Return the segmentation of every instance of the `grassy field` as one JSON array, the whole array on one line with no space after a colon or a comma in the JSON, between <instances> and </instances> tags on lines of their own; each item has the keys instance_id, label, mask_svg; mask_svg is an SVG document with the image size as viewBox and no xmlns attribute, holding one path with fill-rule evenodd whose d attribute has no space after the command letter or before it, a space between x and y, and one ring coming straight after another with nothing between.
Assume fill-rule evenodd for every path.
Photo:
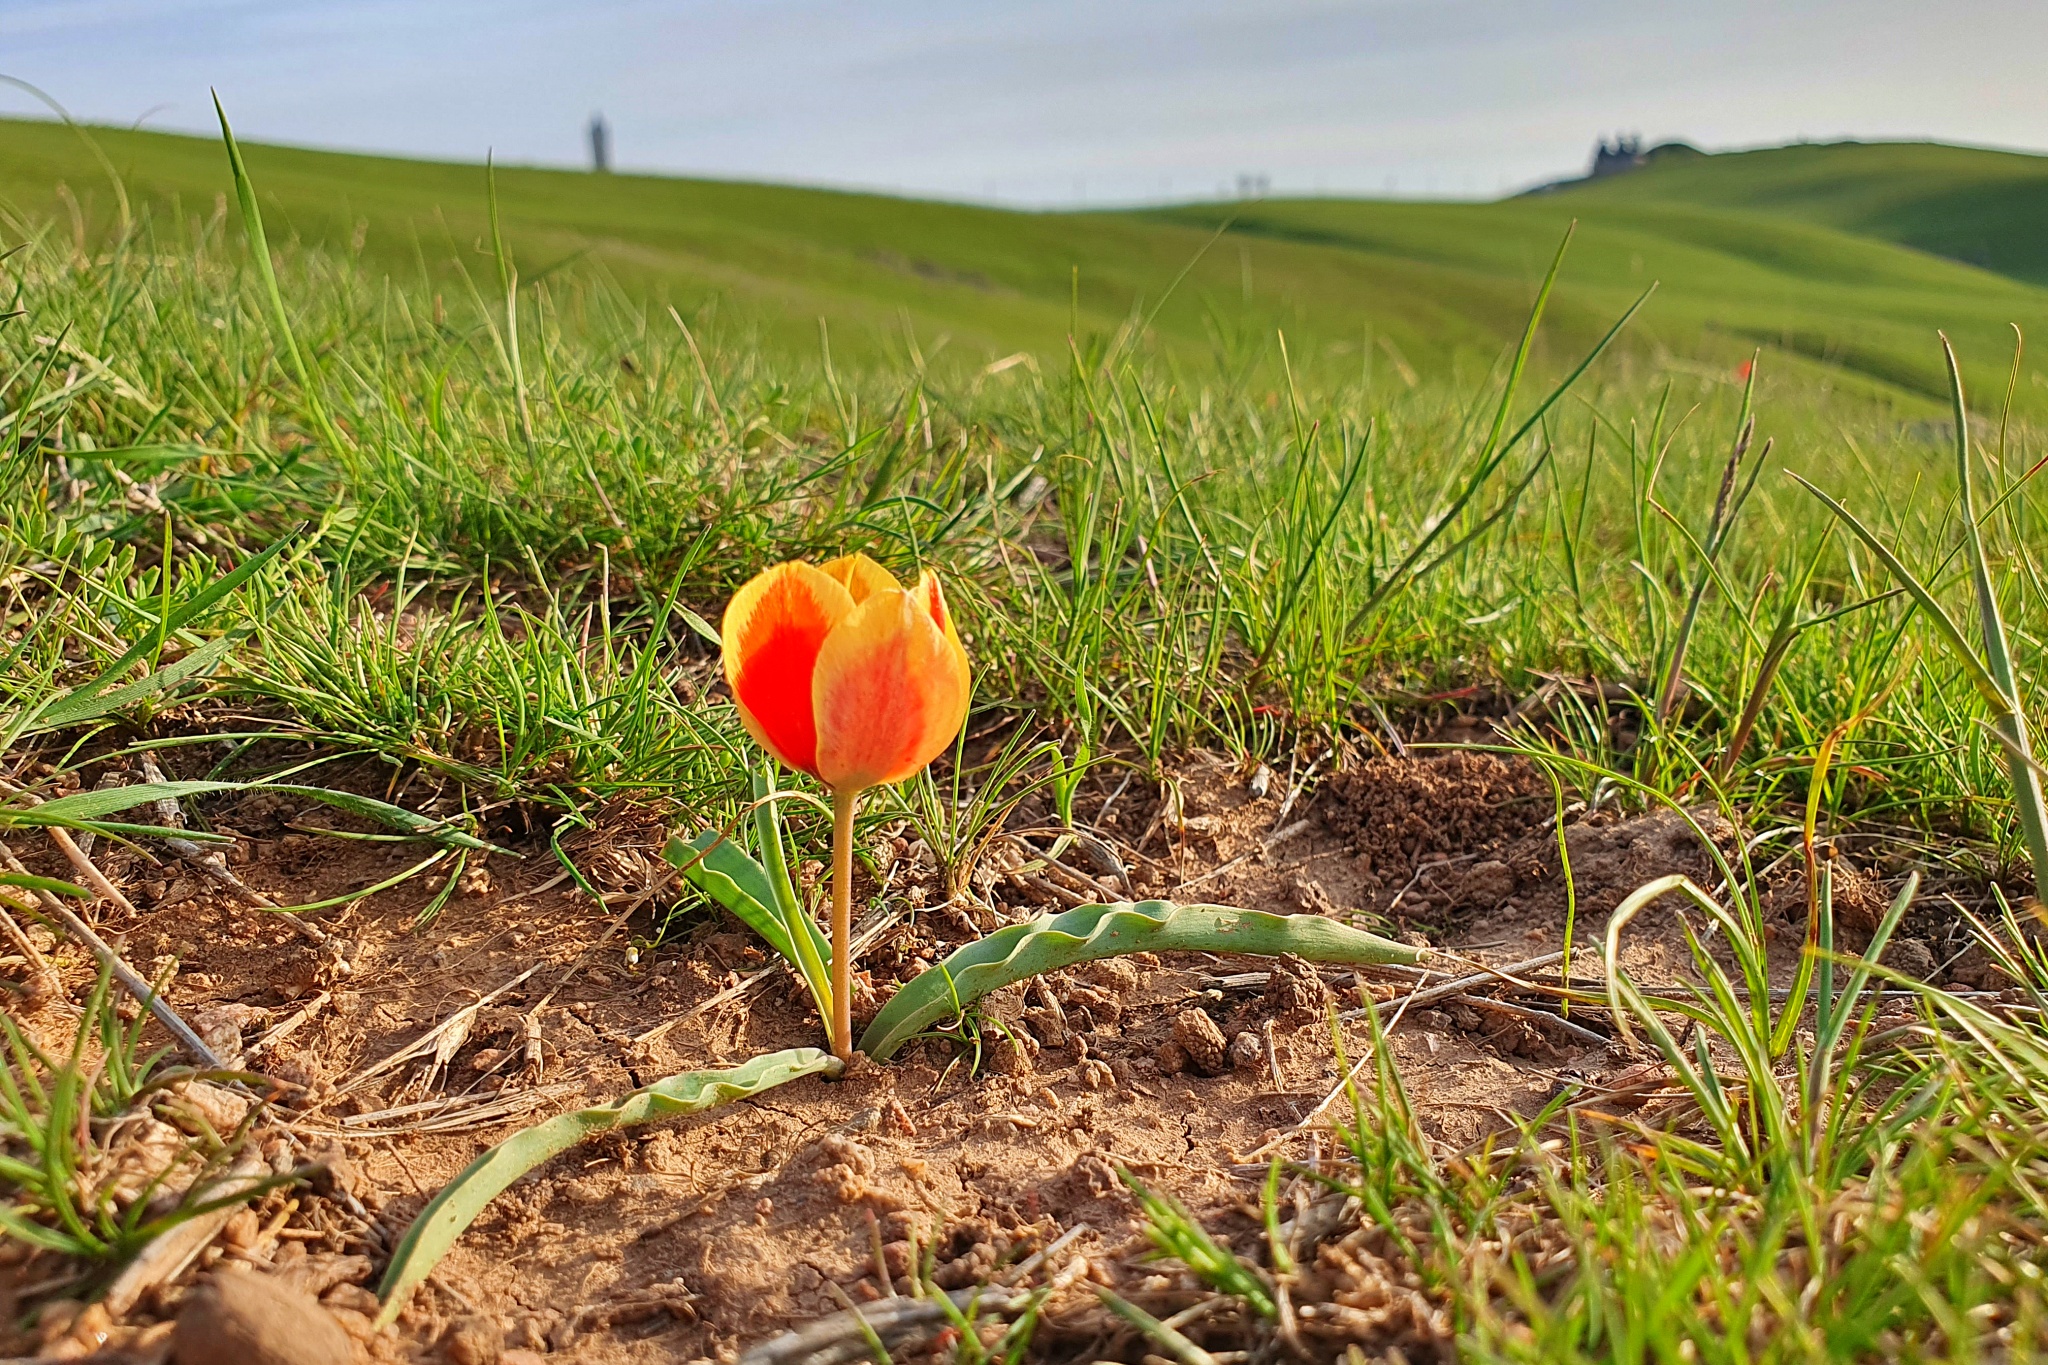
<instances>
[{"instance_id":1,"label":"grassy field","mask_svg":"<svg viewBox=\"0 0 2048 1365\"><path fill-rule=\"evenodd\" d=\"M2010 324L2031 325L2048 304L2035 275L1963 267L1927 251L1975 261L1977 253L1894 226L1915 214L1996 234L1998 260L2033 249L2022 209L1949 213L1941 196L1995 183L2020 194L2039 159L1936 147L1800 150L1700 159L1553 196L1463 206L1339 200L1210 205L1142 213L1026 213L761 185L504 168L496 177L503 233L526 281L543 284L567 264L614 279L627 294L673 302L693 319L707 312L778 350L817 354L822 318L843 360L920 356L978 366L1019 351L1062 364L1068 334L1105 336L1138 321L1142 347L1166 361L1229 369L1270 357L1273 333L1285 331L1296 363L1404 384L1423 372L1473 384L1513 338L1566 228L1580 222L1538 366L1584 349L1645 286L1661 287L1627 342L1630 352L1729 373L1757 345L1781 353L1780 372L1806 389L1832 385L1938 416L1946 382L1924 339L1938 325L1958 337L1971 380L1998 383ZM277 238L346 251L375 272L457 293L495 278L482 168L252 146L248 152ZM89 145L61 125L9 122L0 141L0 196L32 222L105 226L121 212L108 169L160 228L224 222L225 163L208 140L94 129ZM2022 412L2048 401L2048 381L2029 365L2017 401ZM1830 189L1801 195L1772 188L1791 181Z\"/></svg>"},{"instance_id":2,"label":"grassy field","mask_svg":"<svg viewBox=\"0 0 2048 1365\"><path fill-rule=\"evenodd\" d=\"M2048 204L2048 164L2040 155L1919 143L1837 143L1793 146L1738 154L1673 159L1640 176L1624 176L1571 189L1558 197L1575 206L1667 205L1755 211L1889 241L2036 284L2048 282L2048 249L2037 227Z\"/></svg>"},{"instance_id":3,"label":"grassy field","mask_svg":"<svg viewBox=\"0 0 2048 1365\"><path fill-rule=\"evenodd\" d=\"M920 839L962 897L1017 793L1038 789L1069 829L1077 773L1127 778L1168 821L1190 754L1300 775L1471 726L1556 781L1556 822L1670 806L1741 831L1687 907L1686 994L1635 995L1621 969L1570 1007L1638 1042L1669 1102L1625 1121L1523 1114L1479 1153L1432 1142L1384 1048L1324 1157L1379 1256L1440 1309L1470 1359L2010 1359L2040 1348L2048 1122L2048 968L2019 926L2039 868L2011 711L2042 717L2041 386L2007 332L2048 300L2034 283L1936 257L1900 200L1790 190L1792 152L1755 155L1743 197L1715 198L1713 162L1496 206L1299 202L1043 216L757 186L501 170L495 247L480 169L251 148L278 276L257 267L218 145L97 131L127 205L64 129L8 123L0 150L8 213L0 365L0 584L5 584L2 833L24 857L43 846L47 801L153 756L215 782L320 784L371 764L440 885L423 936L481 836L584 880L563 840L628 806L679 823L732 827L748 804L748 748L705 641L732 590L770 562L863 549L893 570L941 569L976 673L967 733L1010 738L876 797L865 819ZM0 1113L11 1235L96 1268L136 1249L70 1194L75 1118L21 1078L65 1073L16 1046ZM1978 916L2004 996L1896 982L1885 998L1833 940L1836 852L1851 858L1902 915ZM1296 1282L1277 1231L1220 1252L1164 1203L1150 1225L1246 1333L1211 1345L1286 1340L1272 1287ZM1571 217L1583 219L1523 371L1513 348ZM1958 340L1974 418L1954 423L1937 325ZM1765 902L1790 868L1812 913L1766 925ZM1814 951L1776 997L1769 961L1805 928ZM1598 342L1653 279L1662 289L1607 351ZM1136 1349L1200 1350L1152 1320ZM1787 473L1804 477L1867 522L1863 536ZM1597 974L1601 925L1565 922ZM172 791L201 823L217 789ZM797 852L822 856L825 831L802 819ZM114 1118L136 1094L92 1092ZM1935 188L1985 184L1929 169Z\"/></svg>"}]
</instances>

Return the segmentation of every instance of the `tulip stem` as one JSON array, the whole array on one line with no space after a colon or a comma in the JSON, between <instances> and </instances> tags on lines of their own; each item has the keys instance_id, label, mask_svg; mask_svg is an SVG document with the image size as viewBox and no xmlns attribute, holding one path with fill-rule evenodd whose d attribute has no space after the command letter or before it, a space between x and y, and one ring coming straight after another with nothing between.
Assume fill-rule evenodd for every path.
<instances>
[{"instance_id":1,"label":"tulip stem","mask_svg":"<svg viewBox=\"0 0 2048 1365\"><path fill-rule=\"evenodd\" d=\"M851 986L852 935L851 930L852 866L855 812L860 792L858 788L844 788L833 792L834 829L833 838L834 873L831 926L832 951L831 972L832 1017L830 1025L832 1051L843 1062L852 1058Z\"/></svg>"}]
</instances>

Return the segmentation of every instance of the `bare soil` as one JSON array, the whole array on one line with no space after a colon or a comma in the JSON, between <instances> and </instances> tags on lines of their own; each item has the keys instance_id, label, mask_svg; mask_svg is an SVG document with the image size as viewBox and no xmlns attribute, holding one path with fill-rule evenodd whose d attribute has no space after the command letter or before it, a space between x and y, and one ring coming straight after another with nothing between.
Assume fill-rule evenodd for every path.
<instances>
[{"instance_id":1,"label":"bare soil","mask_svg":"<svg viewBox=\"0 0 2048 1365\"><path fill-rule=\"evenodd\" d=\"M1037 1278L1065 1269L1034 1346L1044 1359L1140 1359L1148 1348L1103 1311L1088 1284L1107 1284L1162 1317L1200 1296L1178 1265L1148 1259L1142 1219L1116 1168L1176 1197L1249 1254L1267 1155L1315 1163L1332 1150L1311 1116L1341 1081L1324 1001L1355 1008L1362 990L1399 1018L1389 1042L1429 1138L1446 1154L1469 1147L1574 1086L1596 1086L1645 1060L1609 1040L1599 1012L1574 1013L1577 1034L1534 1016L1456 1002L1404 1010L1412 979L1191 954L1095 963L992 998L979 1048L929 1041L836 1082L812 1078L692 1120L658 1124L580 1146L519 1182L485 1211L388 1333L371 1331L372 1288L404 1227L447 1179L515 1126L682 1072L821 1040L809 1003L736 923L708 911L653 942L672 893L657 855L668 819L621 806L572 849L602 900L566 881L543 847L473 866L429 926L415 921L438 887L418 880L312 919L332 941L318 946L175 863L157 869L120 850L101 860L138 907L133 918L100 906L100 924L139 969L176 967L168 998L226 1049L299 1021L247 1064L277 1081L272 1163L326 1162L320 1183L270 1194L183 1273L113 1324L50 1309L0 1352L163 1359L180 1306L224 1268L251 1267L316 1295L369 1360L628 1362L734 1358L791 1328L912 1287L917 1249L929 1246L939 1286L980 1284L1081 1226ZM1373 758L1302 793L1281 776L1191 758L1161 790L1084 793L1079 810L1131 871L1130 893L1327 915L1426 940L1481 963L1512 964L1560 948L1569 911L1585 944L1628 890L1669 871L1715 880L1694 831L1675 814L1569 813L1564 831L1577 894L1565 894L1551 788L1539 772L1486 754ZM927 849L883 830L869 899L897 912L865 959L867 1014L896 981L998 924L1125 888L1069 850L1057 867L1033 865L1052 835L992 843L951 901ZM1296 1288L1306 1349L1329 1359L1353 1341L1418 1361L1449 1357L1448 1318L1358 1235L1324 1249ZM321 838L294 827L344 821L267 799L216 812L245 839L236 872L286 904L342 895L416 861L419 847ZM1677 983L1691 971L1676 917L1658 909L1629 932L1623 961L1639 981ZM21 1322L54 1267L16 1254L0 1267L0 1321ZM363 1073L482 999L464 1034L364 1082ZM1789 945L1805 921L1803 881L1780 896ZM55 950L75 999L91 963L67 945ZM55 1040L75 1018L53 1001L29 1022ZM1231 1325L1213 1317L1185 1329L1222 1350ZM1369 1022L1343 1025L1347 1057L1367 1054ZM1735 832L1709 817L1706 831L1726 845Z\"/></svg>"}]
</instances>

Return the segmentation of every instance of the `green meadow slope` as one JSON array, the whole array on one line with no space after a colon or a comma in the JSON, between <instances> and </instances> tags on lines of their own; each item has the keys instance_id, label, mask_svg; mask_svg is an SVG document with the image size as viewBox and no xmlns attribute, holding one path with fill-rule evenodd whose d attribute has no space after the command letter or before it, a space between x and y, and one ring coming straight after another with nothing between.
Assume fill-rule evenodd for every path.
<instances>
[{"instance_id":1,"label":"green meadow slope","mask_svg":"<svg viewBox=\"0 0 2048 1365\"><path fill-rule=\"evenodd\" d=\"M1781 352L1775 369L1924 409L1943 393L1933 330L1956 335L1978 384L2001 381L2009 324L2048 320L2048 289L1861 231L1855 224L1918 199L1870 187L1797 196L1799 178L1775 152L1704 158L1587 188L1484 205L1319 199L1122 212L1036 213L749 183L501 168L496 183L505 235L527 282L563 269L604 272L624 290L674 304L706 325L744 328L777 345L815 349L823 319L839 356L945 352L978 365L1020 351L1055 364L1069 344L1143 321L1143 346L1173 362L1240 364L1284 331L1295 362L1372 367L1390 383L1427 371L1475 380L1516 332L1562 234L1579 222L1538 364L1564 364L1653 281L1661 288L1632 330L1629 354L1725 375L1757 345ZM301 241L355 251L398 276L445 278L447 289L496 289L483 167L255 146L246 149L276 242ZM53 123L0 121L0 204L20 230L93 232L120 212L114 179L167 244L181 232L230 231L225 156L211 139L94 128L89 139ZM1925 147L1924 187L1965 185L1965 173L1938 169L1994 155ZM1724 164L1766 166L1730 204L1715 199Z\"/></svg>"},{"instance_id":2,"label":"green meadow slope","mask_svg":"<svg viewBox=\"0 0 2048 1365\"><path fill-rule=\"evenodd\" d=\"M564 267L607 272L628 290L650 292L694 315L706 306L786 344L816 348L819 318L829 321L834 348L932 349L942 338L980 363L1019 351L1057 359L1071 335L1100 337L1141 318L1154 348L1180 359L1270 350L1274 329L1284 329L1296 356L1356 350L1366 328L1421 366L1470 350L1488 361L1526 312L1550 245L1532 242L1529 270L1454 270L1308 243L1215 240L1214 230L1129 214L1035 213L770 185L506 167L495 175L502 226L526 281ZM396 273L448 275L451 287L496 288L483 167L247 145L274 244L297 240L355 249ZM117 211L113 177L124 183L135 213L181 226L233 220L220 198L230 187L222 148L207 139L96 129L90 135L112 167L102 167L77 133L48 123L0 122L0 200L26 224L108 223ZM1560 342L1589 342L1610 320L1588 301L1565 299L1554 314Z\"/></svg>"},{"instance_id":3,"label":"green meadow slope","mask_svg":"<svg viewBox=\"0 0 2048 1365\"><path fill-rule=\"evenodd\" d=\"M1323 199L1270 201L1240 206L1186 206L1157 212L1159 220L1194 225L1231 221L1233 234L1340 247L1372 260L1408 262L1461 276L1528 277L1542 252L1575 220L1579 226L1561 279L1570 297L1614 309L1651 280L1660 288L1638 331L1675 356L1697 358L1760 346L1825 364L1880 389L1938 399L1946 390L1933 332L1943 328L1956 340L1976 385L2002 382L2013 322L2031 331L2048 322L2048 289L1839 227L1749 209L1576 191L1484 204L1393 203ZM2022 399L2038 407L2044 394Z\"/></svg>"},{"instance_id":4,"label":"green meadow slope","mask_svg":"<svg viewBox=\"0 0 2048 1365\"><path fill-rule=\"evenodd\" d=\"M1647 204L1747 210L1832 227L1900 244L2038 284L2048 284L2048 157L1996 150L1917 143L1844 143L1800 145L1737 153L1663 159L1642 171L1569 188L1556 197L1586 211Z\"/></svg>"}]
</instances>

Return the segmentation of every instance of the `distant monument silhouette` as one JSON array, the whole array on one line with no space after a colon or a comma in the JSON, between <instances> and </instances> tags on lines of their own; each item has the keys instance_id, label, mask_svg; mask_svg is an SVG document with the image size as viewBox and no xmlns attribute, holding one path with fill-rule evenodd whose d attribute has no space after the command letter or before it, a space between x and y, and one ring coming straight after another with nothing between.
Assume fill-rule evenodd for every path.
<instances>
[{"instance_id":1,"label":"distant monument silhouette","mask_svg":"<svg viewBox=\"0 0 2048 1365\"><path fill-rule=\"evenodd\" d=\"M597 173L608 173L611 169L610 133L608 125L601 113L593 115L588 130L591 153L592 170Z\"/></svg>"},{"instance_id":2,"label":"distant monument silhouette","mask_svg":"<svg viewBox=\"0 0 2048 1365\"><path fill-rule=\"evenodd\" d=\"M1597 143L1590 171L1590 178L1597 179L1635 169L1645 164L1646 159L1640 134L1620 134L1610 144L1604 137Z\"/></svg>"},{"instance_id":3,"label":"distant monument silhouette","mask_svg":"<svg viewBox=\"0 0 2048 1365\"><path fill-rule=\"evenodd\" d=\"M1587 175L1540 184L1523 191L1520 195L1546 195L1577 185L1649 167L1706 156L1697 146L1678 140L1667 140L1646 149L1639 134L1622 134L1609 141L1603 136L1597 143Z\"/></svg>"}]
</instances>

